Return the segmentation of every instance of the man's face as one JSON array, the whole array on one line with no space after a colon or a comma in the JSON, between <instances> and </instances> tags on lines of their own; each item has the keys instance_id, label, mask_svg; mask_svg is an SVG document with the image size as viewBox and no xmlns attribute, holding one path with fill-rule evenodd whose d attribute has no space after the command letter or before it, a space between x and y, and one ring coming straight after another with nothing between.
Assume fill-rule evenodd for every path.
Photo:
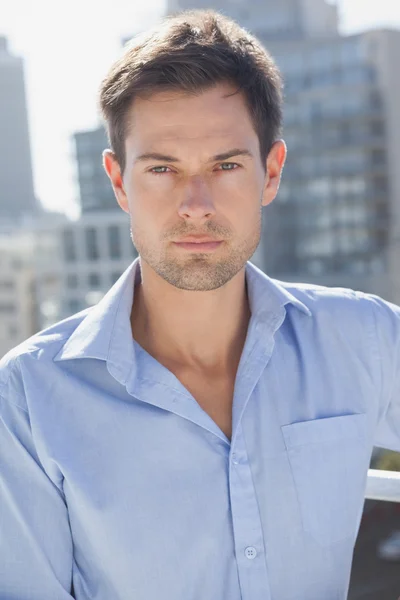
<instances>
[{"instance_id":1,"label":"man's face","mask_svg":"<svg viewBox=\"0 0 400 600\"><path fill-rule=\"evenodd\" d=\"M135 100L128 115L128 133L126 141L126 165L122 180L118 183L119 166L113 158L105 158L105 167L112 181L118 201L123 209L130 213L133 241L141 257L158 275L175 287L187 290L206 291L221 287L237 274L254 253L260 241L262 204L268 204L276 194L285 151L283 142L271 152L279 155L278 176L271 174L261 160L259 142L242 94L229 95L235 90L228 84L222 84L195 95L174 91L156 93L146 99L139 98ZM181 239L191 235L208 237L221 243L208 247L178 245Z\"/></svg>"}]
</instances>

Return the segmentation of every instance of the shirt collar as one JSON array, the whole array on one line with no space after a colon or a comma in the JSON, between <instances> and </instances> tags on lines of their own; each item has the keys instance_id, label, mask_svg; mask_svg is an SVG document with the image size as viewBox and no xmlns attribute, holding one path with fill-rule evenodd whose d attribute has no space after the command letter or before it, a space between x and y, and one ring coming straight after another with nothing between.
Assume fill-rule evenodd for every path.
<instances>
[{"instance_id":1,"label":"shirt collar","mask_svg":"<svg viewBox=\"0 0 400 600\"><path fill-rule=\"evenodd\" d=\"M136 283L140 282L140 257L137 257L98 304L92 307L79 324L54 358L54 362L79 358L91 358L105 360L108 365L110 372L125 384L135 363L135 350L132 338L130 320L131 311ZM258 321L268 322L270 318L287 305L291 304L304 313L311 316L311 312L307 306L294 296L278 281L270 278L252 263L246 262L246 279L250 306L252 317Z\"/></svg>"}]
</instances>

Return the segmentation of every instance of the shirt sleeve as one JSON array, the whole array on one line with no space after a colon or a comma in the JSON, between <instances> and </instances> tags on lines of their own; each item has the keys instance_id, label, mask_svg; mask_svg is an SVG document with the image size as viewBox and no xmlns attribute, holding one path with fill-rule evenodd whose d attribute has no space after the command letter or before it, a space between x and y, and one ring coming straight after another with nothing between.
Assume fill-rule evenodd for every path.
<instances>
[{"instance_id":1,"label":"shirt sleeve","mask_svg":"<svg viewBox=\"0 0 400 600\"><path fill-rule=\"evenodd\" d=\"M400 307L373 295L367 295L373 304L375 327L377 338L377 360L380 364L381 380L381 393L377 426L375 436L375 445L384 448L400 452Z\"/></svg>"},{"instance_id":2,"label":"shirt sleeve","mask_svg":"<svg viewBox=\"0 0 400 600\"><path fill-rule=\"evenodd\" d=\"M71 598L73 552L71 535L66 504L61 491L47 475L38 457L33 439L28 411L24 407L17 404L17 399L8 397L1 389L0 402L0 595L0 600L66 600Z\"/></svg>"}]
</instances>

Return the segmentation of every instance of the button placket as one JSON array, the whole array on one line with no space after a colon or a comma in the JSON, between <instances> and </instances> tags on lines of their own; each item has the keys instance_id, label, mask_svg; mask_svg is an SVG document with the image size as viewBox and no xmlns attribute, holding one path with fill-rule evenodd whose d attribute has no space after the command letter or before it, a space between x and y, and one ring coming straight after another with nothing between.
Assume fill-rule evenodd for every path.
<instances>
[{"instance_id":1,"label":"button placket","mask_svg":"<svg viewBox=\"0 0 400 600\"><path fill-rule=\"evenodd\" d=\"M239 464L238 455L235 453L233 453L231 459L232 457L232 462L233 464L238 465Z\"/></svg>"},{"instance_id":2,"label":"button placket","mask_svg":"<svg viewBox=\"0 0 400 600\"><path fill-rule=\"evenodd\" d=\"M264 544L262 528L256 495L241 426L239 425L233 442L230 463L230 491L235 547L239 577L241 581L243 600L270 600L268 578L265 561L263 557L264 551ZM248 569L251 569L252 575L249 579Z\"/></svg>"}]
</instances>

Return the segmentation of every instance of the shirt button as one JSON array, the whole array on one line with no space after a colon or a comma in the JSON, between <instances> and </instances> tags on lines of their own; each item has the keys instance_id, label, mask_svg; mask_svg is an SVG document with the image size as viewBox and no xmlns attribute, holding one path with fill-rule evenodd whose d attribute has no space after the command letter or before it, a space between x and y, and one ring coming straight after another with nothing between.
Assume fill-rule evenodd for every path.
<instances>
[{"instance_id":1,"label":"shirt button","mask_svg":"<svg viewBox=\"0 0 400 600\"><path fill-rule=\"evenodd\" d=\"M238 464L238 458L236 454L234 452L232 455L232 461L234 464Z\"/></svg>"},{"instance_id":2,"label":"shirt button","mask_svg":"<svg viewBox=\"0 0 400 600\"><path fill-rule=\"evenodd\" d=\"M255 548L253 547L247 547L245 550L245 555L248 559L252 560L253 559L257 556L257 552Z\"/></svg>"}]
</instances>

